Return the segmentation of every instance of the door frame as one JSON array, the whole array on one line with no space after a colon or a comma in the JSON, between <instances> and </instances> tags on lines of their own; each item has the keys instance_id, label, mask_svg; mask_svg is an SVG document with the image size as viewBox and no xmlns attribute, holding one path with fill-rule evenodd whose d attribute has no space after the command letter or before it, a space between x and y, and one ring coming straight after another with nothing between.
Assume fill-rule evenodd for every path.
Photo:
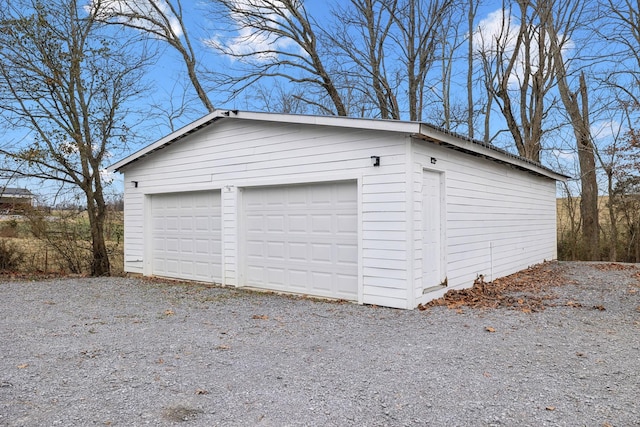
<instances>
[{"instance_id":1,"label":"door frame","mask_svg":"<svg viewBox=\"0 0 640 427\"><path fill-rule=\"evenodd\" d=\"M422 246L422 272L421 285L423 290L428 289L446 286L448 274L447 271L446 218L446 174L443 170L432 168L423 168L422 175L422 183L421 190L422 202L421 221L422 225L421 229L422 234L421 238ZM439 279L440 283L425 287L425 275L426 255L424 249L425 221L426 210L425 209L425 196L424 192L425 184L425 174L432 174L438 177L439 197L439 231L440 229L438 254L439 262Z\"/></svg>"}]
</instances>

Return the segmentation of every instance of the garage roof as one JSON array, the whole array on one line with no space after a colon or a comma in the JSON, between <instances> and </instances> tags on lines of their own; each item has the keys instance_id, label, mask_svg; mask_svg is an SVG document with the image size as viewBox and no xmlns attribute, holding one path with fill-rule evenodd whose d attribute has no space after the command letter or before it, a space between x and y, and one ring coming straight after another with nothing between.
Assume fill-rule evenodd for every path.
<instances>
[{"instance_id":1,"label":"garage roof","mask_svg":"<svg viewBox=\"0 0 640 427\"><path fill-rule=\"evenodd\" d=\"M119 171L129 165L203 128L220 120L248 120L352 128L404 133L418 140L422 140L476 156L510 165L518 169L557 180L564 181L570 177L558 173L538 163L513 154L497 147L426 123L392 120L353 118L338 116L321 116L250 112L235 110L217 110L143 148L109 167L113 171Z\"/></svg>"}]
</instances>

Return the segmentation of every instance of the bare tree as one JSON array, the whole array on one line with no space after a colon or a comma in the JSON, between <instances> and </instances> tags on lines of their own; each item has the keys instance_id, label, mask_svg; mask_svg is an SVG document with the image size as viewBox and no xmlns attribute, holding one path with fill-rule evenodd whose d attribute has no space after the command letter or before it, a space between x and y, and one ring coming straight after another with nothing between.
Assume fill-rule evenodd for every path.
<instances>
[{"instance_id":1,"label":"bare tree","mask_svg":"<svg viewBox=\"0 0 640 427\"><path fill-rule=\"evenodd\" d=\"M459 104L454 95L454 74L458 65L456 59L460 48L470 42L461 35L465 28L464 24L465 18L464 3L452 2L447 9L442 11L443 16L437 30L436 39L437 47L436 56L440 65L440 78L436 80L438 84L431 84L432 98L436 100L441 107L434 105L432 111L438 115L439 119L433 122L446 129L455 129L461 124L468 124L473 114L473 108L468 109L469 102L473 103L473 96L470 101L464 102L465 106ZM472 70L473 64L468 64L468 70ZM468 136L472 137L474 131L470 131Z\"/></svg>"},{"instance_id":2,"label":"bare tree","mask_svg":"<svg viewBox=\"0 0 640 427\"><path fill-rule=\"evenodd\" d=\"M475 21L480 1L478 0L468 0L467 7L467 26L468 30L467 51L467 71L466 78L467 100L467 133L470 138L475 138L474 121L474 73L475 51L474 37L475 33Z\"/></svg>"},{"instance_id":3,"label":"bare tree","mask_svg":"<svg viewBox=\"0 0 640 427\"><path fill-rule=\"evenodd\" d=\"M561 100L570 119L576 142L578 158L580 167L581 195L580 207L583 242L589 260L598 260L600 256L600 235L598 204L598 191L595 156L595 151L590 128L589 92L584 71L578 72L578 87L573 91L570 86L567 65L568 61L563 55L564 47L573 34L579 24L584 18L583 14L585 3L577 1L565 2L558 4L552 0L540 0L537 5L538 12L548 35L550 51L554 58L553 64Z\"/></svg>"},{"instance_id":4,"label":"bare tree","mask_svg":"<svg viewBox=\"0 0 640 427\"><path fill-rule=\"evenodd\" d=\"M93 0L92 4L97 12L97 17L104 22L115 23L137 30L151 37L165 42L179 53L186 67L189 79L198 97L206 109L211 113L215 109L201 81L198 65L198 56L194 50L187 27L185 25L181 0Z\"/></svg>"},{"instance_id":5,"label":"bare tree","mask_svg":"<svg viewBox=\"0 0 640 427\"><path fill-rule=\"evenodd\" d=\"M387 66L389 36L393 28L394 22L393 18L398 0L351 0L345 5L336 7L332 12L336 23L325 31L325 36L329 41L340 57L345 58L346 68L343 72L348 74L358 89L375 109L373 115L385 119L400 119L400 108L397 96L398 84L393 83L388 77L394 75L395 69L389 70Z\"/></svg>"},{"instance_id":6,"label":"bare tree","mask_svg":"<svg viewBox=\"0 0 640 427\"><path fill-rule=\"evenodd\" d=\"M607 84L621 93L620 97L626 97L635 105L640 106L640 56L640 2L636 0L601 0L604 19L600 20L596 31L600 34L601 38L611 45L618 47L608 52L609 58L619 58L614 62L617 66L612 67L606 78Z\"/></svg>"},{"instance_id":7,"label":"bare tree","mask_svg":"<svg viewBox=\"0 0 640 427\"><path fill-rule=\"evenodd\" d=\"M260 108L266 111L287 114L303 114L308 113L307 109L308 105L302 101L304 94L302 88L288 88L278 82L272 85L257 84L252 91L252 97L260 104Z\"/></svg>"},{"instance_id":8,"label":"bare tree","mask_svg":"<svg viewBox=\"0 0 640 427\"><path fill-rule=\"evenodd\" d=\"M127 110L127 102L136 99L141 93L140 81L145 62L139 50L133 51L121 34L111 34L103 31L96 19L97 5L85 10L76 0L10 0L0 12L0 113L5 121L17 131L27 130L28 134L2 145L0 151L6 160L4 169L14 171L18 176L57 182L61 188L77 189L84 196L91 233L92 251L91 275L106 275L110 273L110 264L104 233L106 206L102 176L105 158L129 141L132 111Z\"/></svg>"},{"instance_id":9,"label":"bare tree","mask_svg":"<svg viewBox=\"0 0 640 427\"><path fill-rule=\"evenodd\" d=\"M547 95L555 85L555 70L553 66L554 56L550 51L547 39L546 27L540 23L537 10L534 3L528 0L518 0L517 5L518 16L514 18L514 10L503 3L504 8L500 30L497 34L489 34L480 49L487 82L486 86L491 93L492 99L496 100L520 155L540 163L545 121L549 108L546 104Z\"/></svg>"},{"instance_id":10,"label":"bare tree","mask_svg":"<svg viewBox=\"0 0 640 427\"><path fill-rule=\"evenodd\" d=\"M427 1L415 0L400 0L393 16L399 30L395 40L400 52L400 60L405 68L404 73L406 77L409 117L413 121L421 121L423 115L427 77L437 59L436 54L438 43L438 31L452 4L452 0L431 0Z\"/></svg>"},{"instance_id":11,"label":"bare tree","mask_svg":"<svg viewBox=\"0 0 640 427\"><path fill-rule=\"evenodd\" d=\"M216 77L220 87L230 90L232 98L263 78L283 79L291 83L307 87L306 95L303 100L328 114L346 116L348 112L335 78L329 67L328 59L323 56L314 21L308 14L301 0L209 0L214 7L213 14L217 22L226 23L226 27L208 41L209 45L228 57L233 59L240 69L235 69L230 73L221 73ZM330 99L329 106L323 102L324 97Z\"/></svg>"}]
</instances>

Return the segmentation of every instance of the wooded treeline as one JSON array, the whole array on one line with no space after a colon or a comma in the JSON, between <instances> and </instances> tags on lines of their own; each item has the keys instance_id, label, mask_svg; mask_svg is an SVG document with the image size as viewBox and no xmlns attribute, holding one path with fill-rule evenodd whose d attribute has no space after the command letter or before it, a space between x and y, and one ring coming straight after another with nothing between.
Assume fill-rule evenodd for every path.
<instances>
[{"instance_id":1,"label":"wooded treeline","mask_svg":"<svg viewBox=\"0 0 640 427\"><path fill-rule=\"evenodd\" d=\"M0 8L0 110L8 127L30 129L30 137L2 145L5 175L59 179L61 185L77 188L96 222L95 256L101 260L99 230L104 182L100 176L106 158L136 140L136 133L146 130L137 122L159 123L170 130L218 106L264 111L424 121L501 147L571 176L564 185L563 228L559 232L560 256L570 259L640 261L640 184L638 159L640 147L640 2L629 0L523 0L498 2L479 0L360 0L312 2L297 0L207 0L196 3L177 0L51 0L7 0ZM176 82L164 100L148 101L144 82L153 83L155 60L169 66ZM97 262L94 274L105 274L109 267Z\"/></svg>"}]
</instances>

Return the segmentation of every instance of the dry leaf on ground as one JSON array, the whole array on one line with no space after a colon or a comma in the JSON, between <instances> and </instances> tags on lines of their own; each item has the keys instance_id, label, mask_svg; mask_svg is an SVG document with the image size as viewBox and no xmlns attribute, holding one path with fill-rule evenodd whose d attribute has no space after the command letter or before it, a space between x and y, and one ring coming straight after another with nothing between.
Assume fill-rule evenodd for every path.
<instances>
[{"instance_id":1,"label":"dry leaf on ground","mask_svg":"<svg viewBox=\"0 0 640 427\"><path fill-rule=\"evenodd\" d=\"M498 278L492 282L484 282L482 277L476 280L473 287L465 289L453 289L449 291L441 298L419 305L418 309L423 310L436 306L445 306L449 308L458 310L463 306L474 308L490 308L505 307L529 313L544 310L548 300L555 299L555 295L551 292L554 287L569 283L556 263L543 263L502 278Z\"/></svg>"}]
</instances>

